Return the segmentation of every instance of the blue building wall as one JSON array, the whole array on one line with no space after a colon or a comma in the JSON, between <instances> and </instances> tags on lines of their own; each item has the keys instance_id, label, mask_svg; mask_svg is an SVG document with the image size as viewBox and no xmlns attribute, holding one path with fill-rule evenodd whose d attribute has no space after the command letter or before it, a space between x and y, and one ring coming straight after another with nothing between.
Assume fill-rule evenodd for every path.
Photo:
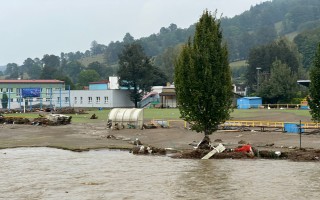
<instances>
[{"instance_id":1,"label":"blue building wall","mask_svg":"<svg viewBox=\"0 0 320 200\"><path fill-rule=\"evenodd\" d=\"M89 84L89 90L107 90L108 88L108 84L104 83L100 83L102 84Z\"/></svg>"},{"instance_id":2,"label":"blue building wall","mask_svg":"<svg viewBox=\"0 0 320 200\"><path fill-rule=\"evenodd\" d=\"M242 109L259 108L262 104L262 98L260 97L245 97L237 99L237 107L238 109Z\"/></svg>"}]
</instances>

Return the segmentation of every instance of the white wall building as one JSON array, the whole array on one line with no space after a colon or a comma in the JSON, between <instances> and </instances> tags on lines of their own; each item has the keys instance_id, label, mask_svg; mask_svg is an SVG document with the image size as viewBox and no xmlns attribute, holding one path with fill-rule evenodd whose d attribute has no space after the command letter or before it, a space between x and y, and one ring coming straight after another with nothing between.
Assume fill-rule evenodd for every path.
<instances>
[{"instance_id":1,"label":"white wall building","mask_svg":"<svg viewBox=\"0 0 320 200\"><path fill-rule=\"evenodd\" d=\"M70 94L64 93L60 95L53 96L56 107L70 107L88 108L92 107L97 108L123 108L134 107L133 101L130 101L129 91L125 90L70 90Z\"/></svg>"}]
</instances>

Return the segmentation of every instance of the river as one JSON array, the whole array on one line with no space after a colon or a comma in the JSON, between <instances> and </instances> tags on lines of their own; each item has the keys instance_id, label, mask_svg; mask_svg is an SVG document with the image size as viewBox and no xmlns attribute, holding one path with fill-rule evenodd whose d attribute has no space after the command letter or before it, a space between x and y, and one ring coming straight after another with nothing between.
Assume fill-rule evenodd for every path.
<instances>
[{"instance_id":1,"label":"river","mask_svg":"<svg viewBox=\"0 0 320 200\"><path fill-rule=\"evenodd\" d=\"M320 168L318 163L308 162L296 162L277 160L196 160L173 159L165 156L137 156L125 151L96 150L81 153L49 148L17 148L0 150L0 199L11 200L34 200L41 199L63 200L130 199L159 199L163 200L180 199L263 199L319 199L320 193Z\"/></svg>"}]
</instances>

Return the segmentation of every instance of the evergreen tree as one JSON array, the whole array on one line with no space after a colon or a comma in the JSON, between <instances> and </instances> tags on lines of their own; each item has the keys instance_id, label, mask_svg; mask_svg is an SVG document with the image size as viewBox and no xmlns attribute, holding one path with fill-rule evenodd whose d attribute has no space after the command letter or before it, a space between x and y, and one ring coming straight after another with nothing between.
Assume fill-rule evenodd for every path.
<instances>
[{"instance_id":1,"label":"evergreen tree","mask_svg":"<svg viewBox=\"0 0 320 200\"><path fill-rule=\"evenodd\" d=\"M316 122L320 122L320 89L319 91L320 85L320 44L319 42L313 65L310 71L310 79L311 81L309 89L309 97L307 98L310 109L310 113L312 117L312 120Z\"/></svg>"},{"instance_id":2,"label":"evergreen tree","mask_svg":"<svg viewBox=\"0 0 320 200\"><path fill-rule=\"evenodd\" d=\"M228 62L228 54L226 45L222 44L223 37L220 28L220 20L217 20L215 16L212 16L210 12L205 11L196 25L196 29L194 38L184 45L175 65L175 85L178 104L182 118L192 125L192 129L198 132L204 132L205 139L217 129L219 124L230 118L232 98L232 89L230 68Z\"/></svg>"},{"instance_id":3,"label":"evergreen tree","mask_svg":"<svg viewBox=\"0 0 320 200\"><path fill-rule=\"evenodd\" d=\"M2 100L1 101L2 107L3 109L7 109L8 105L8 97L5 91L2 96Z\"/></svg>"}]
</instances>

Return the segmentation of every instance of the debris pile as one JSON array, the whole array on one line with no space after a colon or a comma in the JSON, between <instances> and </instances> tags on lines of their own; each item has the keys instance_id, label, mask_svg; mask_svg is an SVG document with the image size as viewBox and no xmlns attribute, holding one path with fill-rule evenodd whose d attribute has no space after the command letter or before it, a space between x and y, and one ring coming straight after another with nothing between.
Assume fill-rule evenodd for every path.
<instances>
[{"instance_id":1,"label":"debris pile","mask_svg":"<svg viewBox=\"0 0 320 200\"><path fill-rule=\"evenodd\" d=\"M164 155L166 154L166 150L161 148L158 148L150 146L138 145L140 146L137 146L132 149L132 153L135 154L143 154L143 155L147 154L158 155Z\"/></svg>"},{"instance_id":2,"label":"debris pile","mask_svg":"<svg viewBox=\"0 0 320 200\"><path fill-rule=\"evenodd\" d=\"M8 117L0 116L0 123L3 124L29 124L30 122L31 121L27 118L19 117Z\"/></svg>"},{"instance_id":3,"label":"debris pile","mask_svg":"<svg viewBox=\"0 0 320 200\"><path fill-rule=\"evenodd\" d=\"M99 118L95 115L97 114L93 114L90 118L91 119L97 119Z\"/></svg>"},{"instance_id":4,"label":"debris pile","mask_svg":"<svg viewBox=\"0 0 320 200\"><path fill-rule=\"evenodd\" d=\"M31 124L34 125L50 125L48 126L63 125L70 124L71 122L72 117L70 116L59 114L50 114L43 117L35 118L32 122Z\"/></svg>"},{"instance_id":5,"label":"debris pile","mask_svg":"<svg viewBox=\"0 0 320 200\"><path fill-rule=\"evenodd\" d=\"M83 110L82 109L76 110L73 108L68 107L64 108L60 108L55 110L54 113L55 114L89 114L87 113Z\"/></svg>"}]
</instances>

